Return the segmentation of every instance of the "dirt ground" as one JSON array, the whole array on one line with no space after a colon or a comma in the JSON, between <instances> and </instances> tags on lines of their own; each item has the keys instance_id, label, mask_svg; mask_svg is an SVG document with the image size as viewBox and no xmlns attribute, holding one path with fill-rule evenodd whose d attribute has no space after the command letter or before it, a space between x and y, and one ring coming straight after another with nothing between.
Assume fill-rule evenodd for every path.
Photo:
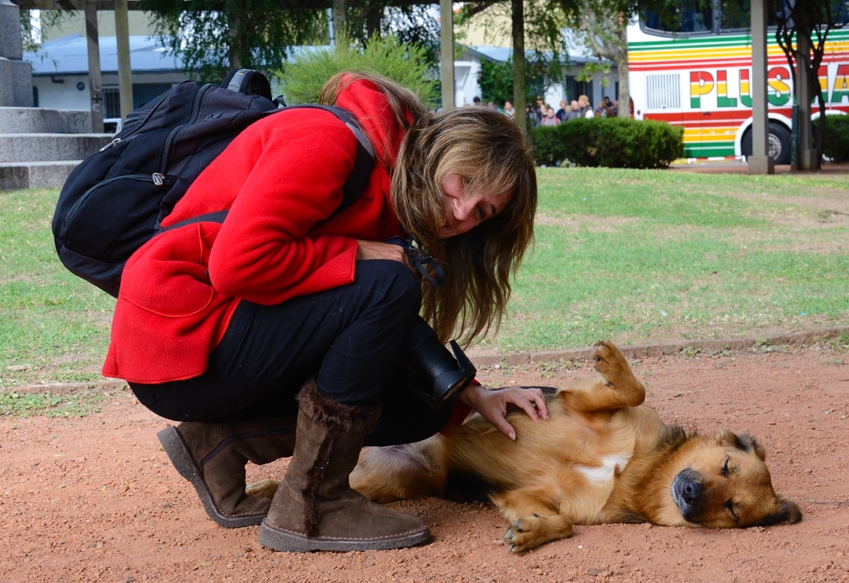
<instances>
[{"instance_id":1,"label":"dirt ground","mask_svg":"<svg viewBox=\"0 0 849 583\"><path fill-rule=\"evenodd\" d=\"M721 428L754 434L766 447L774 486L798 502L805 517L798 525L723 531L638 525L577 526L574 538L554 542L522 555L511 554L500 541L506 527L491 507L481 504L457 504L435 499L391 505L425 518L436 539L426 546L404 550L339 554L290 554L270 552L257 542L258 527L228 530L209 521L190 484L172 468L155 435L166 423L138 405L126 390L115 390L99 412L84 418L54 419L39 417L0 420L0 549L0 579L4 582L276 581L319 582L341 581L456 582L679 581L696 582L849 581L849 354L821 344L807 347L745 350L708 355L631 358L633 368L649 389L647 401L666 421L705 433ZM487 366L480 376L487 385L530 384L560 385L577 376L592 374L588 362L557 365ZM283 475L285 462L249 468L249 480Z\"/></svg>"}]
</instances>

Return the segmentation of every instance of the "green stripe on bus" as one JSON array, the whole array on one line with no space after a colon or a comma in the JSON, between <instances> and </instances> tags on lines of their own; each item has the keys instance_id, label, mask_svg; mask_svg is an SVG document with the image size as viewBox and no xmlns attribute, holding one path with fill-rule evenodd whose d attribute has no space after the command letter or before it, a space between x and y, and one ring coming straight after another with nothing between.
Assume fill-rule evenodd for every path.
<instances>
[{"instance_id":1,"label":"green stripe on bus","mask_svg":"<svg viewBox=\"0 0 849 583\"><path fill-rule=\"evenodd\" d=\"M751 37L747 35L737 35L727 36L716 36L685 38L670 38L648 41L628 42L628 50L668 50L671 46L692 48L703 47L747 47L751 45ZM849 30L831 30L828 35L828 44L849 39ZM779 46L772 35L770 39L769 46Z\"/></svg>"},{"instance_id":2,"label":"green stripe on bus","mask_svg":"<svg viewBox=\"0 0 849 583\"><path fill-rule=\"evenodd\" d=\"M700 144L684 145L684 151L685 157L693 158L708 157L731 156L735 155L733 142L724 143L720 142L709 145Z\"/></svg>"}]
</instances>

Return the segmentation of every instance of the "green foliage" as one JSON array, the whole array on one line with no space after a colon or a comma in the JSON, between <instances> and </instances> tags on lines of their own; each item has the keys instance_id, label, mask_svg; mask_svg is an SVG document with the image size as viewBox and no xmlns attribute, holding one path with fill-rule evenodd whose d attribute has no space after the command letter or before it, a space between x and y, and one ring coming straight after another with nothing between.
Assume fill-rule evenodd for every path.
<instances>
[{"instance_id":1,"label":"green foliage","mask_svg":"<svg viewBox=\"0 0 849 583\"><path fill-rule=\"evenodd\" d=\"M536 95L543 95L547 87L555 83L563 83L563 65L558 54L528 53L525 64L525 97L527 103L534 103ZM514 101L513 88L513 61L512 57L505 62L497 62L486 59L481 59L481 75L480 80L482 102L493 102L501 106L506 101Z\"/></svg>"},{"instance_id":2,"label":"green foliage","mask_svg":"<svg viewBox=\"0 0 849 583\"><path fill-rule=\"evenodd\" d=\"M535 159L539 165L556 166L568 161L578 166L618 168L663 168L682 155L683 128L659 122L616 118L580 118L553 126L536 127L529 130L534 147Z\"/></svg>"},{"instance_id":3,"label":"green foliage","mask_svg":"<svg viewBox=\"0 0 849 583\"><path fill-rule=\"evenodd\" d=\"M829 115L825 117L826 129L824 140L824 154L835 162L844 162L849 161L849 116L841 115Z\"/></svg>"},{"instance_id":4,"label":"green foliage","mask_svg":"<svg viewBox=\"0 0 849 583\"><path fill-rule=\"evenodd\" d=\"M301 51L279 76L283 80L285 100L290 104L317 102L321 89L330 77L342 70L363 70L376 72L389 78L414 92L425 101L433 101L436 97L436 83L428 73L428 65L424 58L425 49L415 44L402 45L394 35L383 37L373 36L363 48L352 45L344 39L339 39L335 48Z\"/></svg>"},{"instance_id":5,"label":"green foliage","mask_svg":"<svg viewBox=\"0 0 849 583\"><path fill-rule=\"evenodd\" d=\"M34 52L38 51L40 47L39 34L34 25L33 19L30 10L21 9L20 14L22 46L24 52ZM39 14L39 20L40 30L43 31L60 25L73 19L75 12L68 10L41 10Z\"/></svg>"},{"instance_id":6,"label":"green foliage","mask_svg":"<svg viewBox=\"0 0 849 583\"><path fill-rule=\"evenodd\" d=\"M433 5L423 4L399 5L395 0L371 0L367 2L357 3L349 1L346 16L346 30L336 30L337 39L347 35L351 40L362 46L366 45L369 38L377 34L381 36L394 35L402 45L415 44L423 49L423 59L432 69L439 66L440 23L432 14Z\"/></svg>"},{"instance_id":7,"label":"green foliage","mask_svg":"<svg viewBox=\"0 0 849 583\"><path fill-rule=\"evenodd\" d=\"M283 69L290 47L311 43L326 33L327 27L326 11L299 9L288 10L275 0L188 0L177 2L170 0L142 0L142 7L151 15L158 37L171 52L182 57L187 73L195 75L202 82L219 82L234 65L261 70Z\"/></svg>"}]
</instances>

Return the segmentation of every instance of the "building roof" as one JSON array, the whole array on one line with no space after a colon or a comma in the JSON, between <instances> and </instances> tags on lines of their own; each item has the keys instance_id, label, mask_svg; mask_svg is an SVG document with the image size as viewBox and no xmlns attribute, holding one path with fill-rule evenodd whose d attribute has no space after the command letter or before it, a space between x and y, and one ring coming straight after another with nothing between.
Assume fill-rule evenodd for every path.
<instances>
[{"instance_id":1,"label":"building roof","mask_svg":"<svg viewBox=\"0 0 849 583\"><path fill-rule=\"evenodd\" d=\"M89 70L88 62L87 39L78 33L64 37L44 42L38 52L25 52L22 59L32 64L33 76L88 74ZM165 47L155 38L147 36L129 36L131 67L134 73L184 71L183 61L179 55L170 55ZM101 64L102 74L118 74L118 61L116 37L102 36L98 39Z\"/></svg>"},{"instance_id":2,"label":"building roof","mask_svg":"<svg viewBox=\"0 0 849 583\"><path fill-rule=\"evenodd\" d=\"M467 46L466 49L471 53L488 60L492 61L505 62L512 56L512 47L506 47L479 45L481 46ZM605 59L584 56L574 51L569 51L567 65L581 65L589 63L611 63L615 68L615 64ZM548 57L552 56L552 52L545 52ZM533 53L530 51L526 51L527 56Z\"/></svg>"},{"instance_id":3,"label":"building roof","mask_svg":"<svg viewBox=\"0 0 849 583\"><path fill-rule=\"evenodd\" d=\"M87 75L89 71L86 38L79 34L75 34L42 43L38 52L25 52L22 59L31 64L34 76L73 75ZM148 36L129 36L131 67L133 73L156 73L184 71L184 62L180 55L170 55L168 50L157 38ZM100 36L99 47L102 74L117 74L118 64L116 36ZM307 47L291 47L290 58L301 52L323 50L329 49L329 46L311 46Z\"/></svg>"},{"instance_id":4,"label":"building roof","mask_svg":"<svg viewBox=\"0 0 849 583\"><path fill-rule=\"evenodd\" d=\"M87 40L83 35L75 34L42 43L38 52L24 52L23 59L31 64L34 76L69 75L87 75L89 70L87 52ZM129 36L131 66L133 73L151 73L184 71L182 56L169 54L168 50L157 38L148 36ZM118 64L116 36L103 36L98 39L102 74L117 74ZM483 46L465 47L468 52L482 59L503 62L508 60L512 54L512 47ZM568 64L577 65L606 62L602 59L583 56L570 51ZM327 47L293 47L292 54L307 50L315 50Z\"/></svg>"}]
</instances>

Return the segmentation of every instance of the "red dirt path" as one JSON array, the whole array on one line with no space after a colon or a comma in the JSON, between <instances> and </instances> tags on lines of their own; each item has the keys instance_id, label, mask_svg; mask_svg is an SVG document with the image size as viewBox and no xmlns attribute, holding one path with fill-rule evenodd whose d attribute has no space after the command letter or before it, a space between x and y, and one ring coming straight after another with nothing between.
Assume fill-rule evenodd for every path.
<instances>
[{"instance_id":1,"label":"red dirt path","mask_svg":"<svg viewBox=\"0 0 849 583\"><path fill-rule=\"evenodd\" d=\"M849 581L849 354L820 345L767 352L752 350L689 358L683 356L630 359L636 373L649 387L647 401L667 422L708 433L722 427L739 432L749 431L765 445L775 487L798 502L805 516L799 525L721 531L630 525L578 526L574 538L548 544L520 556L508 552L499 539L506 528L493 509L483 504L463 505L434 499L391 505L424 517L437 539L427 546L405 550L340 554L287 554L270 552L257 543L257 526L227 531L208 520L191 486L174 471L154 434L167 423L141 407L125 390L114 391L99 413L76 419L0 418L0 581L4 582L277 581L317 582L332 581L466 582L669 581L706 582ZM559 386L575 376L591 374L587 363L574 370L532 364L517 368L487 367L480 376L487 385L540 384ZM282 475L286 462L250 469L249 479Z\"/></svg>"}]
</instances>

